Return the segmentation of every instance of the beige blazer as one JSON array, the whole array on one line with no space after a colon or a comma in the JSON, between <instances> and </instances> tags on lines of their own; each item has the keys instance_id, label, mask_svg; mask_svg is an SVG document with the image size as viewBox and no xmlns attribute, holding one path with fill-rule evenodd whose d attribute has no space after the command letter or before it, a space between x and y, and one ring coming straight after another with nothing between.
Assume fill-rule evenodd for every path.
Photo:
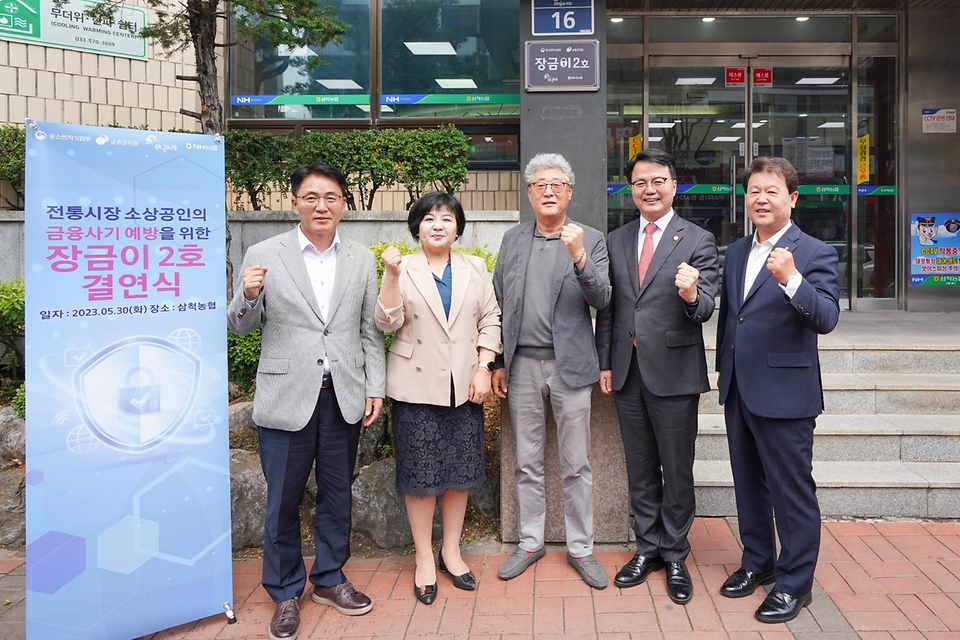
<instances>
[{"instance_id":1,"label":"beige blazer","mask_svg":"<svg viewBox=\"0 0 960 640\"><path fill-rule=\"evenodd\" d=\"M455 252L451 256L452 293L449 320L445 315L440 296L426 257L422 251L403 257L398 286L402 301L399 307L387 310L378 300L375 310L375 323L383 332L396 331L387 360L386 395L404 402L449 406L451 373L454 381L456 407L467 401L470 382L478 366L478 347L484 347L496 353L501 353L500 330L500 312L490 277L483 259Z\"/></svg>"}]
</instances>

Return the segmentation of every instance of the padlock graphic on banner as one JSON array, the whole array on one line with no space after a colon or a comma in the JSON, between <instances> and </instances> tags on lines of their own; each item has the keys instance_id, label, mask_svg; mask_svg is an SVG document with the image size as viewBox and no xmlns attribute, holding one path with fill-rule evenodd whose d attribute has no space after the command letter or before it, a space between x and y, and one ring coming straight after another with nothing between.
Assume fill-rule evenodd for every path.
<instances>
[{"instance_id":1,"label":"padlock graphic on banner","mask_svg":"<svg viewBox=\"0 0 960 640\"><path fill-rule=\"evenodd\" d=\"M141 415L157 413L161 413L160 392L160 385L156 384L153 372L146 367L138 366L129 370L125 377L124 386L118 389L118 408L120 412L133 415ZM143 377L147 377L147 384L143 384Z\"/></svg>"},{"instance_id":2,"label":"padlock graphic on banner","mask_svg":"<svg viewBox=\"0 0 960 640\"><path fill-rule=\"evenodd\" d=\"M68 347L64 352L64 366L70 368L79 366L93 354L93 350L86 338L80 337L75 337L69 343Z\"/></svg>"}]
</instances>

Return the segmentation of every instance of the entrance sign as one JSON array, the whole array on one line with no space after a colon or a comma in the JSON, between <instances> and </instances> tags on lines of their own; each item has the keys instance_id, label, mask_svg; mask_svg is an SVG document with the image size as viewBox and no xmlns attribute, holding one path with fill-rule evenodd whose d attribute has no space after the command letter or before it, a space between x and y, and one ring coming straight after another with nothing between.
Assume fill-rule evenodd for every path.
<instances>
[{"instance_id":1,"label":"entrance sign","mask_svg":"<svg viewBox=\"0 0 960 640\"><path fill-rule=\"evenodd\" d=\"M746 69L743 67L725 67L725 87L744 87L746 78Z\"/></svg>"},{"instance_id":2,"label":"entrance sign","mask_svg":"<svg viewBox=\"0 0 960 640\"><path fill-rule=\"evenodd\" d=\"M525 50L526 90L530 92L599 91L599 40L551 40L549 41L527 41Z\"/></svg>"},{"instance_id":3,"label":"entrance sign","mask_svg":"<svg viewBox=\"0 0 960 640\"><path fill-rule=\"evenodd\" d=\"M960 285L960 211L949 213L911 213L910 242L911 267L910 286L933 286Z\"/></svg>"},{"instance_id":4,"label":"entrance sign","mask_svg":"<svg viewBox=\"0 0 960 640\"><path fill-rule=\"evenodd\" d=\"M26 617L28 638L134 638L232 609L232 580L226 355L224 227L225 219L224 157L222 137L69 125L27 121L25 229L27 410L26 525Z\"/></svg>"},{"instance_id":5,"label":"entrance sign","mask_svg":"<svg viewBox=\"0 0 960 640\"><path fill-rule=\"evenodd\" d=\"M138 35L146 24L146 11L120 2L114 18L94 19L83 12L98 3L93 0L67 0L61 5L55 4L53 0L1 0L0 5L0 40L11 40L46 46L140 59L147 59L147 41Z\"/></svg>"},{"instance_id":6,"label":"entrance sign","mask_svg":"<svg viewBox=\"0 0 960 640\"><path fill-rule=\"evenodd\" d=\"M592 35L594 31L594 5L593 0L533 0L531 7L532 13L532 36L583 35Z\"/></svg>"},{"instance_id":7,"label":"entrance sign","mask_svg":"<svg viewBox=\"0 0 960 640\"><path fill-rule=\"evenodd\" d=\"M772 86L773 82L772 77L772 68L764 68L758 67L753 69L752 77L754 86Z\"/></svg>"},{"instance_id":8,"label":"entrance sign","mask_svg":"<svg viewBox=\"0 0 960 640\"><path fill-rule=\"evenodd\" d=\"M957 133L957 109L922 109L922 133Z\"/></svg>"}]
</instances>

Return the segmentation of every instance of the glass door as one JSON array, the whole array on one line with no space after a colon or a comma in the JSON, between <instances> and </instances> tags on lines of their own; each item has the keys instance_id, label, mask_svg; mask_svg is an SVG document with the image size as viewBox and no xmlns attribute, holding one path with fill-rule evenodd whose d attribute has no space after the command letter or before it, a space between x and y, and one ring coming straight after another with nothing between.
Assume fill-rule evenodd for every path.
<instances>
[{"instance_id":1,"label":"glass door","mask_svg":"<svg viewBox=\"0 0 960 640\"><path fill-rule=\"evenodd\" d=\"M851 147L849 59L843 56L713 57L651 56L649 64L647 145L667 150L675 157L678 173L678 194L674 204L678 214L710 230L717 237L722 263L727 244L753 231L745 213L739 177L744 167L759 155L783 156L798 169L800 198L792 218L801 229L837 248L844 297L849 295L850 274L849 263L850 248L849 220Z\"/></svg>"}]
</instances>

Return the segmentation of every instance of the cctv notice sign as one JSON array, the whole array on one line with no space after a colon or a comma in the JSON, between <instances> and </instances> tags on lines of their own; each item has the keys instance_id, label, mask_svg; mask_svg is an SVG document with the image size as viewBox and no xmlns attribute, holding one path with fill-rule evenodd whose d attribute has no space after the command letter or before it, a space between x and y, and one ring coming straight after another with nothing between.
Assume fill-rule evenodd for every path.
<instances>
[{"instance_id":1,"label":"cctv notice sign","mask_svg":"<svg viewBox=\"0 0 960 640\"><path fill-rule=\"evenodd\" d=\"M32 44L140 59L147 59L147 41L139 35L146 23L146 10L120 3L116 12L112 18L92 18L84 12L97 3L92 0L68 0L59 6L51 0L0 0L0 39L24 42Z\"/></svg>"}]
</instances>

